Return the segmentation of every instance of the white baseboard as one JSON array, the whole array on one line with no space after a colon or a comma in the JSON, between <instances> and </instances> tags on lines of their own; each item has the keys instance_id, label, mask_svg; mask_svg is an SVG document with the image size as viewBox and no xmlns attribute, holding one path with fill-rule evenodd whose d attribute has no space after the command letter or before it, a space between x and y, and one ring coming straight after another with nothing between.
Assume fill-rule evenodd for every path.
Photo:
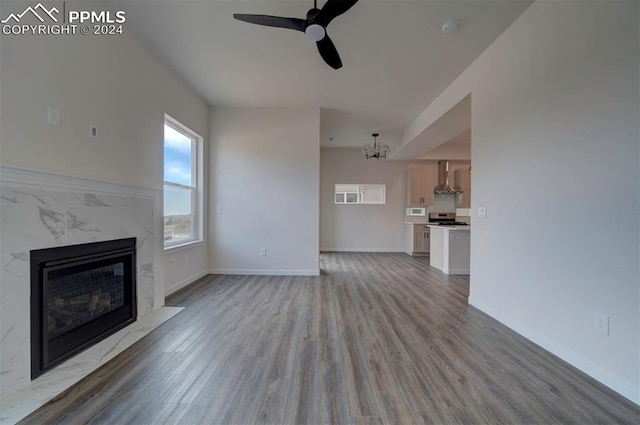
<instances>
[{"instance_id":1,"label":"white baseboard","mask_svg":"<svg viewBox=\"0 0 640 425\"><path fill-rule=\"evenodd\" d=\"M319 269L305 270L288 270L266 269L221 269L216 268L207 270L209 274L226 275L255 275L278 276L319 276L320 273Z\"/></svg>"},{"instance_id":2,"label":"white baseboard","mask_svg":"<svg viewBox=\"0 0 640 425\"><path fill-rule=\"evenodd\" d=\"M185 287L208 274L208 270L204 270L206 271L201 272L173 285L169 288L165 288L165 297L170 295L175 292Z\"/></svg>"},{"instance_id":3,"label":"white baseboard","mask_svg":"<svg viewBox=\"0 0 640 425\"><path fill-rule=\"evenodd\" d=\"M497 312L492 308L470 297L468 303L495 319L529 340L562 359L636 404L640 406L640 387L634 385L622 379L599 366L570 349L536 332L526 328L522 323L513 320Z\"/></svg>"},{"instance_id":4,"label":"white baseboard","mask_svg":"<svg viewBox=\"0 0 640 425\"><path fill-rule=\"evenodd\" d=\"M402 249L398 249L394 248L395 249L379 248L381 249L373 248L320 248L320 251L325 252L353 252L376 253L397 253L406 252Z\"/></svg>"}]
</instances>

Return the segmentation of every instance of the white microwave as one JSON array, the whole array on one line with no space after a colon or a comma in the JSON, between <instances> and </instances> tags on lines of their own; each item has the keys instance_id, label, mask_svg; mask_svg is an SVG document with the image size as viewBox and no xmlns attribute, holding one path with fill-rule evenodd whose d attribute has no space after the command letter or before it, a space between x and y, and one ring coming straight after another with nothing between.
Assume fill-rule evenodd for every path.
<instances>
[{"instance_id":1,"label":"white microwave","mask_svg":"<svg viewBox=\"0 0 640 425\"><path fill-rule=\"evenodd\" d=\"M406 209L406 216L426 216L426 208L422 207L410 207Z\"/></svg>"}]
</instances>

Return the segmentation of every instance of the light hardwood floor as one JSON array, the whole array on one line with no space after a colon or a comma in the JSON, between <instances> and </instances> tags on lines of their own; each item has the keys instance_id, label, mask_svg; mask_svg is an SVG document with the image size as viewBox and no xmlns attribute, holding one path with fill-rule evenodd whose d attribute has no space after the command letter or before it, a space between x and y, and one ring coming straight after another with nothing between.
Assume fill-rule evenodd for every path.
<instances>
[{"instance_id":1,"label":"light hardwood floor","mask_svg":"<svg viewBox=\"0 0 640 425\"><path fill-rule=\"evenodd\" d=\"M640 408L467 304L468 278L448 276L429 266L427 258L415 258L400 254L325 253L321 254L321 277L208 276L168 298L167 303L187 308L119 356L28 417L22 423L179 424L446 424L640 424Z\"/></svg>"}]
</instances>

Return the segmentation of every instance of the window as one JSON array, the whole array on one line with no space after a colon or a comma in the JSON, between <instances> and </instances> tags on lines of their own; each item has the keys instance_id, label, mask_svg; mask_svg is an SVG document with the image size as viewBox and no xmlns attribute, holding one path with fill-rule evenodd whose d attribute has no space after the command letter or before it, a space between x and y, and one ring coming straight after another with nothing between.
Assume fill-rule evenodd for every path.
<instances>
[{"instance_id":1,"label":"window","mask_svg":"<svg viewBox=\"0 0 640 425\"><path fill-rule=\"evenodd\" d=\"M385 204L385 200L386 186L378 184L335 184L335 204Z\"/></svg>"},{"instance_id":2,"label":"window","mask_svg":"<svg viewBox=\"0 0 640 425\"><path fill-rule=\"evenodd\" d=\"M169 116L165 116L164 133L164 246L167 248L201 240L202 236L202 138Z\"/></svg>"}]
</instances>

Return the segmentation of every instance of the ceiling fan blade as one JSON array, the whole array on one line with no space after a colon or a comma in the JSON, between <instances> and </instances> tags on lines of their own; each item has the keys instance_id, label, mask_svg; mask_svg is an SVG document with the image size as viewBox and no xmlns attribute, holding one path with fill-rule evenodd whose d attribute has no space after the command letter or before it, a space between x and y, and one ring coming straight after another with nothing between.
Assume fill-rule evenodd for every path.
<instances>
[{"instance_id":1,"label":"ceiling fan blade","mask_svg":"<svg viewBox=\"0 0 640 425\"><path fill-rule=\"evenodd\" d=\"M234 18L238 20L259 25L283 28L295 30L303 32L305 31L306 20L302 19L264 15L244 14L233 14Z\"/></svg>"},{"instance_id":2,"label":"ceiling fan blade","mask_svg":"<svg viewBox=\"0 0 640 425\"><path fill-rule=\"evenodd\" d=\"M333 68L338 69L342 67L342 63L339 55L333 43L327 34L323 39L317 42L318 51L327 64Z\"/></svg>"},{"instance_id":3,"label":"ceiling fan blade","mask_svg":"<svg viewBox=\"0 0 640 425\"><path fill-rule=\"evenodd\" d=\"M318 14L318 19L324 21L327 26L333 19L349 10L352 6L356 4L358 0L328 0Z\"/></svg>"}]
</instances>

